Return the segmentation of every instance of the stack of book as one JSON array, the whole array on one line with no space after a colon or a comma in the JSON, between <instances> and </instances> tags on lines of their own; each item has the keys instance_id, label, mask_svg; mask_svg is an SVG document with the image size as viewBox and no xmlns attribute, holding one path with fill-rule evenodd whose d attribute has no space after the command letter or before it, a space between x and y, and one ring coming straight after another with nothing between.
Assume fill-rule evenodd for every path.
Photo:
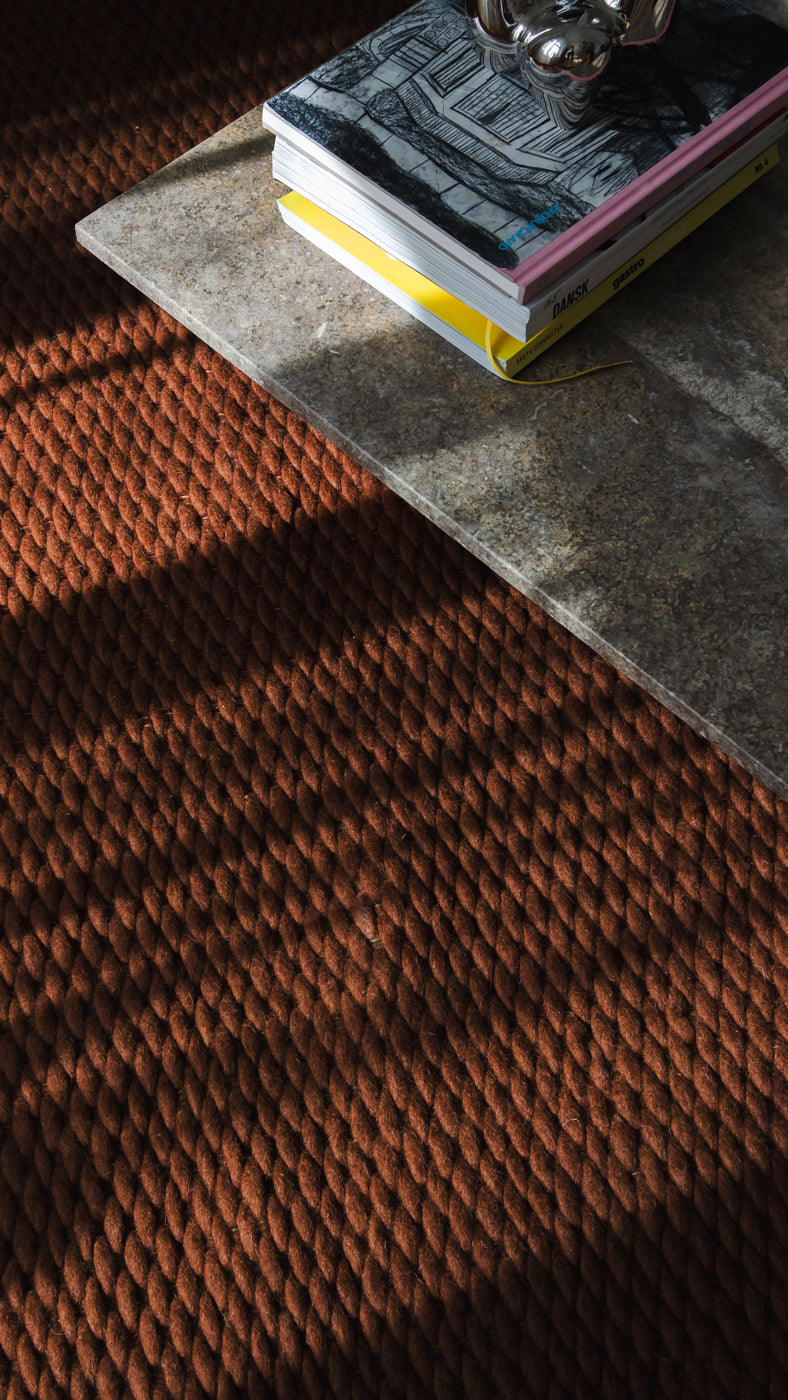
<instances>
[{"instance_id":1,"label":"stack of book","mask_svg":"<svg viewBox=\"0 0 788 1400\"><path fill-rule=\"evenodd\" d=\"M273 174L291 191L278 202L286 223L484 366L511 377L777 163L776 141L788 126L788 33L733 0L685 0L664 42L617 55L584 126L568 133L553 123L518 77L486 70L468 37L463 0L425 0L264 104L263 123L275 136Z\"/></svg>"}]
</instances>

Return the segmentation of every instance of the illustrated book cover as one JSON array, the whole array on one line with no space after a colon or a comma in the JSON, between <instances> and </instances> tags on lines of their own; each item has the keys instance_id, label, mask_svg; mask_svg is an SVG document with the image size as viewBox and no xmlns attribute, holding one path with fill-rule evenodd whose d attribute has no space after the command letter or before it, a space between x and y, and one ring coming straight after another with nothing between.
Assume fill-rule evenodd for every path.
<instances>
[{"instance_id":1,"label":"illustrated book cover","mask_svg":"<svg viewBox=\"0 0 788 1400\"><path fill-rule=\"evenodd\" d=\"M589 119L578 131L562 131L545 114L518 76L495 74L484 67L467 36L463 0L424 0L264 104L263 123L280 141L319 166L329 181L340 182L368 199L383 222L394 220L447 251L451 257L520 301L551 281L714 159L780 114L788 104L788 33L733 0L684 0L663 44L628 49L611 64Z\"/></svg>"},{"instance_id":2,"label":"illustrated book cover","mask_svg":"<svg viewBox=\"0 0 788 1400\"><path fill-rule=\"evenodd\" d=\"M561 300L577 285L587 283L592 289L633 251L660 233L786 133L788 113L784 111L750 137L726 151L561 273L555 280L517 301L487 280L479 278L445 252L393 219L383 223L370 217L369 201L357 191L322 178L318 167L288 145L276 142L273 165L274 177L379 246L387 255L405 262L520 340L530 339L552 316L554 303Z\"/></svg>"}]
</instances>

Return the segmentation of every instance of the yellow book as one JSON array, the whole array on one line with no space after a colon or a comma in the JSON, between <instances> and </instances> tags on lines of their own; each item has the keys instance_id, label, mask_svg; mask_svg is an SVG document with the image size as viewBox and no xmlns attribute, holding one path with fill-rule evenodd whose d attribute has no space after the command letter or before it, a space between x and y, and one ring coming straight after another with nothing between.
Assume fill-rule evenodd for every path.
<instances>
[{"instance_id":1,"label":"yellow book","mask_svg":"<svg viewBox=\"0 0 788 1400\"><path fill-rule=\"evenodd\" d=\"M292 191L277 202L286 223L480 363L494 370L488 354L488 319L457 298L299 194ZM515 375L696 229L779 162L778 146L772 144L631 257L626 262L529 340L522 342L494 327L490 341L497 365L508 375Z\"/></svg>"}]
</instances>

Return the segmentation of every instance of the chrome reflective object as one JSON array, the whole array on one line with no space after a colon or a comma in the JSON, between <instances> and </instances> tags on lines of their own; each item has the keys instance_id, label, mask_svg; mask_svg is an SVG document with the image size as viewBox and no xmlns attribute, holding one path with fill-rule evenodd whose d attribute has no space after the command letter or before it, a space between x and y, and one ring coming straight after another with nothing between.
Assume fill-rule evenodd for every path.
<instances>
[{"instance_id":1,"label":"chrome reflective object","mask_svg":"<svg viewBox=\"0 0 788 1400\"><path fill-rule=\"evenodd\" d=\"M498 73L518 70L551 116L563 127L572 128L584 117L615 47L651 43L663 38L672 20L677 0L465 0L469 34L486 65Z\"/></svg>"}]
</instances>

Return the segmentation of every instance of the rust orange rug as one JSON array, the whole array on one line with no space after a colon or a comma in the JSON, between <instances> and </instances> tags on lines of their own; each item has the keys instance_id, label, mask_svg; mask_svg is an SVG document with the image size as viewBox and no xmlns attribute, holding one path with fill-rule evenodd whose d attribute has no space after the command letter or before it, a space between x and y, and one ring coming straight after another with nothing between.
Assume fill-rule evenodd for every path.
<instances>
[{"instance_id":1,"label":"rust orange rug","mask_svg":"<svg viewBox=\"0 0 788 1400\"><path fill-rule=\"evenodd\" d=\"M9 9L3 28L0 482L0 1395L45 1400L265 1400L674 1400L788 1396L788 948L785 925L787 809L764 789L431 527L342 454L74 245L74 222L403 7L392 0L211 5L168 0L125 7L45 1Z\"/></svg>"}]
</instances>

